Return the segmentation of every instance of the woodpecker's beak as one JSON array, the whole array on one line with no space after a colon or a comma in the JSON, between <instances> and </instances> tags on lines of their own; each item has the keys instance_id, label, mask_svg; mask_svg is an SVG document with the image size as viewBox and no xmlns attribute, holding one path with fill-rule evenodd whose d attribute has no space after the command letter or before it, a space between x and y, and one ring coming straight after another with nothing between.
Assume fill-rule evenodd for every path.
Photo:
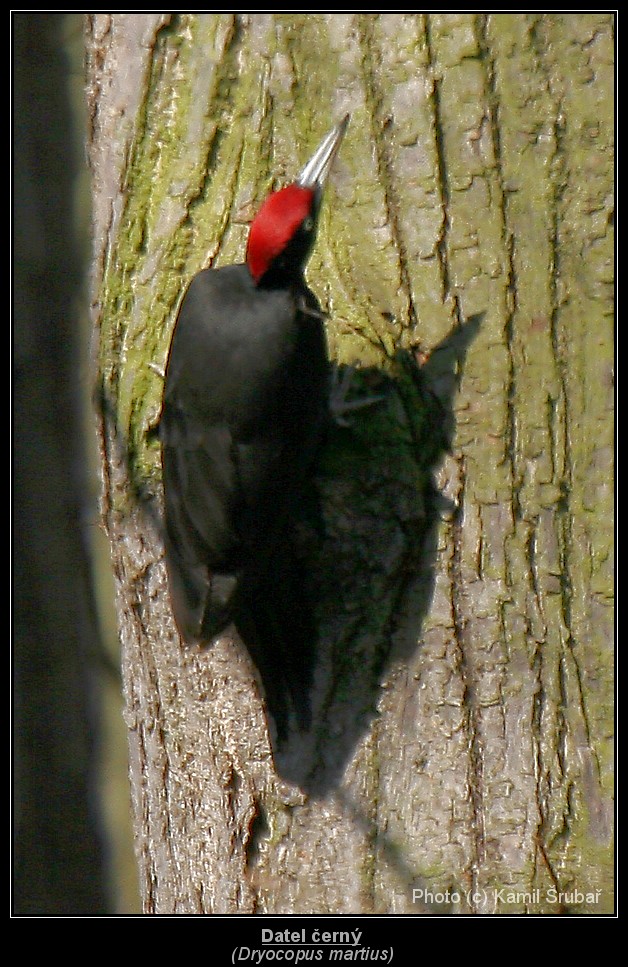
<instances>
[{"instance_id":1,"label":"woodpecker's beak","mask_svg":"<svg viewBox=\"0 0 628 967\"><path fill-rule=\"evenodd\" d=\"M296 182L300 187L314 190L323 188L335 157L339 149L351 116L347 114L325 138L301 172Z\"/></svg>"}]
</instances>

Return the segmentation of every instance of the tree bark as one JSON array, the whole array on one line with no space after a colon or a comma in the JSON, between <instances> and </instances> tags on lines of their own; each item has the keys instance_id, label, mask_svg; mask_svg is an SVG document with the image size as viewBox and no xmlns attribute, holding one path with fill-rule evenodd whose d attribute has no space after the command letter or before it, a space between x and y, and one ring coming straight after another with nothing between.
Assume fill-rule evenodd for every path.
<instances>
[{"instance_id":1,"label":"tree bark","mask_svg":"<svg viewBox=\"0 0 628 967\"><path fill-rule=\"evenodd\" d=\"M138 862L145 913L607 913L613 909L613 482L613 16L604 14L342 14L96 15L86 18L94 210L93 314L97 345L104 487L103 511L116 577ZM272 183L290 181L319 139L348 110L353 118L331 184L307 280L329 313L328 339L336 363L358 363L365 385L385 386L386 400L331 437L316 475L326 533L310 557L321 628L312 732L279 748L272 742L254 669L236 638L227 634L210 649L182 648L170 615L160 532L159 450L152 431L159 417L163 367L181 293L200 267L242 260L247 222Z\"/></svg>"}]
</instances>

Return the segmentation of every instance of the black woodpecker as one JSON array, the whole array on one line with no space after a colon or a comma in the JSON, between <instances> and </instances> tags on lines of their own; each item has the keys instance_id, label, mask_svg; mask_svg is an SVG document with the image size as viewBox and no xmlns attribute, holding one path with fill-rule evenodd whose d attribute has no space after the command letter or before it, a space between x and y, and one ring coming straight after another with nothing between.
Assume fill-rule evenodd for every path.
<instances>
[{"instance_id":1,"label":"black woodpecker","mask_svg":"<svg viewBox=\"0 0 628 967\"><path fill-rule=\"evenodd\" d=\"M250 226L245 263L202 271L192 280L179 310L166 369L160 430L164 493L166 561L172 608L177 627L184 642L208 643L233 623L257 665L279 734L285 734L290 706L301 728L309 723L308 693L315 628L303 592L303 577L292 547L293 521L329 417L329 366L322 312L302 273L315 239L323 188L348 124L348 115L325 138L294 183L269 195Z\"/></svg>"}]
</instances>

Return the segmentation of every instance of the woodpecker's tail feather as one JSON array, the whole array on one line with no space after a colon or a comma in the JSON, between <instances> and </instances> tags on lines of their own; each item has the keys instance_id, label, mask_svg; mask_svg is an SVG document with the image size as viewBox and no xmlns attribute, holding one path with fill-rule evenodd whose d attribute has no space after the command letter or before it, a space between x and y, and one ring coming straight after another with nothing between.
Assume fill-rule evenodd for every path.
<instances>
[{"instance_id":1,"label":"woodpecker's tail feather","mask_svg":"<svg viewBox=\"0 0 628 967\"><path fill-rule=\"evenodd\" d=\"M228 574L210 573L205 565L192 566L182 560L175 547L167 541L166 554L172 609L180 635L186 643L208 643L234 624L260 675L268 709L274 720L280 741L287 739L290 723L293 719L300 730L307 731L311 722L310 698L317 638L313 610L307 594L304 569L291 548L283 542L266 562L263 572Z\"/></svg>"},{"instance_id":2,"label":"woodpecker's tail feather","mask_svg":"<svg viewBox=\"0 0 628 967\"><path fill-rule=\"evenodd\" d=\"M291 720L295 720L299 730L307 731L311 723L311 695L316 647L316 629L312 608L307 596L302 568L292 553L284 549L280 557L275 557L264 575L244 576L234 600L234 623L259 672L264 690L268 709L275 722L278 738L283 742L287 737Z\"/></svg>"}]
</instances>

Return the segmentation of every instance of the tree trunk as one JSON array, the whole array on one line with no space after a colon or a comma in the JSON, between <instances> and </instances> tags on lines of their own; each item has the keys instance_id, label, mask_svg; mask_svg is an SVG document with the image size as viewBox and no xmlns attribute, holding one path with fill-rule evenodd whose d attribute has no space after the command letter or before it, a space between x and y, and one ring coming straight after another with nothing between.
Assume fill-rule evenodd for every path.
<instances>
[{"instance_id":1,"label":"tree trunk","mask_svg":"<svg viewBox=\"0 0 628 967\"><path fill-rule=\"evenodd\" d=\"M14 857L14 915L22 917L103 916L109 909L104 826L98 805L97 757L100 717L99 659L103 655L91 579L88 532L88 486L82 371L80 293L87 257L81 251L75 208L76 182L83 156L72 107L68 71L68 33L82 22L57 14L19 12L13 16L15 245L14 252L13 516L15 544L13 652L15 680L13 729L15 758Z\"/></svg>"},{"instance_id":2,"label":"tree trunk","mask_svg":"<svg viewBox=\"0 0 628 967\"><path fill-rule=\"evenodd\" d=\"M86 20L94 205L93 317L97 333L105 518L116 576L138 862L145 913L607 913L612 910L613 537L613 17L603 14L345 14L93 15ZM170 614L160 531L160 463L153 429L159 417L163 368L179 301L189 280L203 266L242 260L247 222L273 182L289 182L321 138L347 110L353 117L332 177L307 280L329 313L328 337L335 362L359 364L365 384L385 387L386 400L331 435L316 475L326 532L309 558L321 629L311 734L273 744L255 671L236 636L225 635L210 649L182 648Z\"/></svg>"}]
</instances>

